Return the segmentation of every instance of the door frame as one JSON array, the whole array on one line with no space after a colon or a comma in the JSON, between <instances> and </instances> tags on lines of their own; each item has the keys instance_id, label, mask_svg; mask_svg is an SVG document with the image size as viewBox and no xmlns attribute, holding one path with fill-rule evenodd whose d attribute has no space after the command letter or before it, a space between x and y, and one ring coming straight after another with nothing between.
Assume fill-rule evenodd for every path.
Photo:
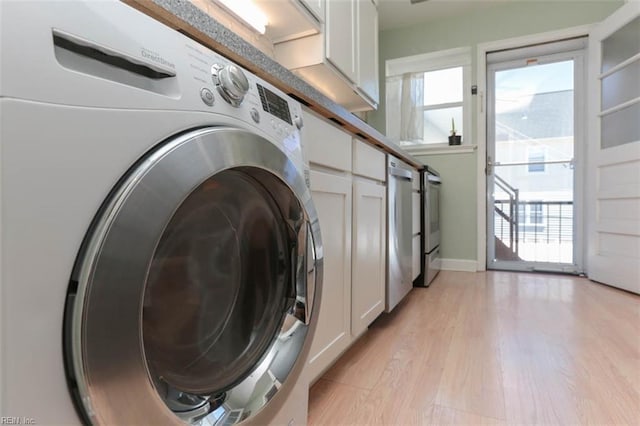
<instances>
[{"instance_id":1,"label":"door frame","mask_svg":"<svg viewBox=\"0 0 640 426\"><path fill-rule=\"evenodd\" d=\"M487 87L487 65L486 56L489 52L506 49L510 49L576 37L588 36L592 25L583 25L570 28L478 44L476 52L477 76L476 116L477 158L477 204L478 208L477 215L477 261L476 270L485 272L487 263L487 207L488 201L485 169L487 154L487 103L486 99ZM583 191L587 191L585 176L581 176L584 182ZM586 230L583 223L581 233L585 235ZM585 256L584 246L580 258ZM589 61L587 57L585 64Z\"/></svg>"},{"instance_id":2,"label":"door frame","mask_svg":"<svg viewBox=\"0 0 640 426\"><path fill-rule=\"evenodd\" d=\"M540 59L540 64L546 64L562 62L572 60L574 64L574 97L573 101L574 109L574 137L573 162L574 166L573 181L573 218L574 234L572 243L573 251L571 264L564 264L553 262L523 261L498 261L493 265L499 269L519 271L529 270L538 271L553 271L571 273L581 273L584 269L584 228L586 219L584 212L585 199L584 194L587 142L585 133L586 121L586 113L585 102L587 95L587 62L586 58L588 46L585 38L584 48L557 51L553 49L548 53L540 53L533 56ZM524 58L504 60L487 65L493 68L492 74L499 71L523 67ZM493 208L490 204L490 193L492 189L487 186L486 205L487 222L485 226L487 230L494 230ZM495 162L495 146L490 150L488 144L492 130L487 127L486 140L486 148L487 154L491 151ZM488 255L493 254L489 246L493 244L493 239L487 234L486 246ZM488 104L486 120L494 116L493 105ZM488 80L487 85L488 90L495 90L494 82ZM488 91L487 100L494 99ZM489 180L489 176L485 176L485 181ZM526 47L513 50L528 49ZM486 73L488 78L492 73Z\"/></svg>"}]
</instances>

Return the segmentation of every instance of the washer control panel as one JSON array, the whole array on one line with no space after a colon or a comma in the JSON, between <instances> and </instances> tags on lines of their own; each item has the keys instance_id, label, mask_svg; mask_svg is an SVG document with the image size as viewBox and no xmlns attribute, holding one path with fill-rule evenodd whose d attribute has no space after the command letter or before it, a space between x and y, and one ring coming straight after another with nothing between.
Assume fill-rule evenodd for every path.
<instances>
[{"instance_id":1,"label":"washer control panel","mask_svg":"<svg viewBox=\"0 0 640 426\"><path fill-rule=\"evenodd\" d=\"M237 66L233 64L224 65L218 64L214 64L211 68L212 81L220 94L226 102L235 107L239 106L242 102L249 89L249 82L243 71Z\"/></svg>"},{"instance_id":2,"label":"washer control panel","mask_svg":"<svg viewBox=\"0 0 640 426\"><path fill-rule=\"evenodd\" d=\"M183 39L185 60L174 59L179 66L178 75L183 75L181 89L194 94L190 98L198 103L198 109L239 119L269 135L289 153L301 152L299 131L302 127L302 109L300 103L290 97L280 89L226 58L192 40Z\"/></svg>"},{"instance_id":3,"label":"washer control panel","mask_svg":"<svg viewBox=\"0 0 640 426\"><path fill-rule=\"evenodd\" d=\"M260 98L263 110L276 117L286 122L290 125L293 125L291 115L287 101L259 83L257 83L257 88Z\"/></svg>"}]
</instances>

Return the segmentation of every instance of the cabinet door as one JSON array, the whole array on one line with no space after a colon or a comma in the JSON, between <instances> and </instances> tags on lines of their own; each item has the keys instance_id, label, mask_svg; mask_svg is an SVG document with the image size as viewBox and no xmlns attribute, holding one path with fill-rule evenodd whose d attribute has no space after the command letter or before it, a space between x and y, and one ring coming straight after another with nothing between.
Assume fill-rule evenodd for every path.
<instances>
[{"instance_id":1,"label":"cabinet door","mask_svg":"<svg viewBox=\"0 0 640 426\"><path fill-rule=\"evenodd\" d=\"M378 53L378 13L376 7L371 0L357 0L357 31L358 35L357 40L358 43L357 56L359 60L357 85L361 92L377 105L379 101Z\"/></svg>"},{"instance_id":2,"label":"cabinet door","mask_svg":"<svg viewBox=\"0 0 640 426\"><path fill-rule=\"evenodd\" d=\"M370 181L356 180L354 184L353 246L352 283L352 305L351 330L354 337L359 335L366 330L369 324L385 309L385 285L386 275L385 271L386 253L386 187Z\"/></svg>"},{"instance_id":3,"label":"cabinet door","mask_svg":"<svg viewBox=\"0 0 640 426\"><path fill-rule=\"evenodd\" d=\"M351 344L350 325L351 313L351 242L352 188L351 179L312 170L310 174L312 197L319 217L323 246L324 259L322 293L317 327L312 342L309 366L309 378L313 381Z\"/></svg>"},{"instance_id":4,"label":"cabinet door","mask_svg":"<svg viewBox=\"0 0 640 426\"><path fill-rule=\"evenodd\" d=\"M324 22L325 18L324 11L325 13L325 0L299 0L320 22Z\"/></svg>"},{"instance_id":5,"label":"cabinet door","mask_svg":"<svg viewBox=\"0 0 640 426\"><path fill-rule=\"evenodd\" d=\"M327 59L343 74L352 82L357 82L356 35L355 15L356 9L356 0L328 0L326 5L325 46Z\"/></svg>"}]
</instances>

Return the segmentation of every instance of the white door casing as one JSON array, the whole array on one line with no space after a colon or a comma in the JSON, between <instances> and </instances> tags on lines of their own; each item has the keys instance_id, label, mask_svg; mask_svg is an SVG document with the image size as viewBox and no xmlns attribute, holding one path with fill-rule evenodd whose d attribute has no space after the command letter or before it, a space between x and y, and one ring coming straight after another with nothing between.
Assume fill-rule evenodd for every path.
<instances>
[{"instance_id":1,"label":"white door casing","mask_svg":"<svg viewBox=\"0 0 640 426\"><path fill-rule=\"evenodd\" d=\"M589 121L588 183L590 190L587 197L588 233L587 274L590 279L640 294L640 137L634 129L639 119L635 112L640 104L640 79L633 69L640 61L640 42L630 37L621 54L616 53L613 64L603 66L604 59L611 57L610 53L621 46L612 38L628 25L636 25L640 15L640 2L631 1L627 3L602 22L594 26L590 34L589 57ZM620 78L627 70L635 74L620 90L612 89L604 83L608 78ZM613 90L621 95L612 102L604 102L603 85L607 99ZM616 123L616 113L624 119ZM617 130L618 135L612 135L609 130ZM630 115L630 119L625 119L624 114Z\"/></svg>"},{"instance_id":2,"label":"white door casing","mask_svg":"<svg viewBox=\"0 0 640 426\"><path fill-rule=\"evenodd\" d=\"M487 161L491 160L491 164L487 169L487 200L486 211L487 219L487 267L495 269L546 271L576 273L583 271L583 249L584 245L583 230L584 183L585 119L585 56L587 44L586 37L573 37L565 40L549 41L539 45L501 50L487 54L487 113L486 149ZM495 122L497 115L495 108L497 90L495 80L499 72L531 70L535 72L545 66L568 62L572 63L573 82L572 86L573 96L573 133L571 137L572 153L570 158L567 153L559 155L558 150L547 162L552 168L554 163L566 167L570 166L573 185L569 201L565 193L563 200L571 202L570 213L551 219L569 221L571 243L565 245L571 248L571 253L562 252L560 256L560 245L547 247L541 242L535 254L531 252L532 245L529 241L529 253L517 259L502 258L496 254L497 250L493 236L498 234L494 228L494 191L500 187L495 182L498 172L502 170L509 176L509 169L527 166L526 162L507 160L506 164L499 158L515 156L513 147L502 146L502 156L496 142ZM531 176L529 191L535 190L542 201L553 203L556 198L549 190L555 187L553 183ZM526 184L525 193L521 192L517 209L528 209L535 206L526 204ZM551 225L551 236L561 236L563 227L561 222L557 230L558 223ZM523 229L512 238L520 241L520 247L526 246ZM502 184L515 185L515 190L523 190L517 183L518 179L513 177ZM542 139L538 145L547 151L549 142ZM560 207L547 205L547 216L550 209ZM555 177L562 178L556 168ZM559 213L551 211L551 218ZM523 224L516 222L516 226L521 228ZM524 213L518 212L517 216L522 217ZM520 175L520 184L524 183Z\"/></svg>"},{"instance_id":3,"label":"white door casing","mask_svg":"<svg viewBox=\"0 0 640 426\"><path fill-rule=\"evenodd\" d=\"M476 271L482 271L486 270L487 254L487 246L486 242L487 236L486 228L487 214L487 191L485 170L487 153L487 54L491 52L541 44L585 36L589 34L590 28L589 24L547 32L488 42L478 44L476 50L477 95L475 100L476 106L476 129L475 136L477 140L477 201L478 209L477 230L478 234L477 243L477 258Z\"/></svg>"}]
</instances>

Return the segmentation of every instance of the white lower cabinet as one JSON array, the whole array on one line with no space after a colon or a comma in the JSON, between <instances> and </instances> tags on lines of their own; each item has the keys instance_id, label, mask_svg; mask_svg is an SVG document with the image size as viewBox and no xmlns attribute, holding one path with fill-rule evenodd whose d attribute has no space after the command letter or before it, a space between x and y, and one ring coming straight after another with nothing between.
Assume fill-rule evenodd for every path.
<instances>
[{"instance_id":1,"label":"white lower cabinet","mask_svg":"<svg viewBox=\"0 0 640 426\"><path fill-rule=\"evenodd\" d=\"M352 181L350 176L346 177L312 170L310 175L312 196L319 217L323 246L324 259L322 296L317 327L312 344L309 365L309 377L312 382L349 346L352 340L350 328L351 322L351 246L352 224Z\"/></svg>"},{"instance_id":2,"label":"white lower cabinet","mask_svg":"<svg viewBox=\"0 0 640 426\"><path fill-rule=\"evenodd\" d=\"M353 209L353 217L351 311L351 332L355 338L364 332L372 321L383 312L385 304L385 293L386 227L386 187L373 181L361 180L354 178Z\"/></svg>"}]
</instances>

